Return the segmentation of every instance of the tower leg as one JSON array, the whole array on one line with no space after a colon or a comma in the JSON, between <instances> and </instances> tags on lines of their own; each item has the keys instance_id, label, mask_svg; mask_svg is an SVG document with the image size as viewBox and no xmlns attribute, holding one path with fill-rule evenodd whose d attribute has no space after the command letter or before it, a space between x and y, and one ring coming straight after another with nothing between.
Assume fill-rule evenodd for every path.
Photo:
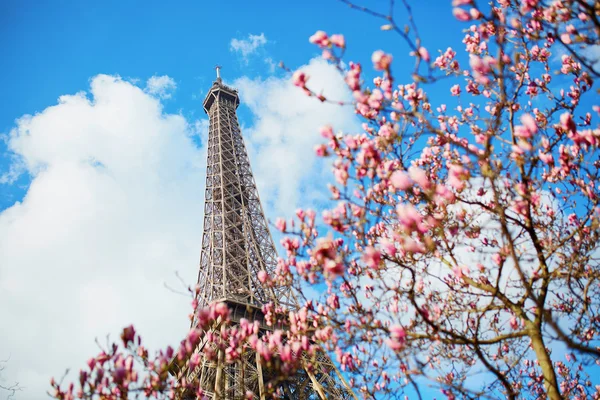
<instances>
[{"instance_id":1,"label":"tower leg","mask_svg":"<svg viewBox=\"0 0 600 400\"><path fill-rule=\"evenodd\" d=\"M266 396L264 384L264 380L260 355L259 353L256 353L256 361L258 378L259 392L260 400L265 400Z\"/></svg>"},{"instance_id":2,"label":"tower leg","mask_svg":"<svg viewBox=\"0 0 600 400\"><path fill-rule=\"evenodd\" d=\"M218 355L217 368L215 380L214 391L216 400L224 400L223 385L223 381L224 357L224 350L219 349ZM221 327L221 333L223 334L225 331L225 327L224 323Z\"/></svg>"},{"instance_id":3,"label":"tower leg","mask_svg":"<svg viewBox=\"0 0 600 400\"><path fill-rule=\"evenodd\" d=\"M317 380L313 373L308 368L304 368L310 378L314 389L316 390L321 400L327 400L322 386Z\"/></svg>"}]
</instances>

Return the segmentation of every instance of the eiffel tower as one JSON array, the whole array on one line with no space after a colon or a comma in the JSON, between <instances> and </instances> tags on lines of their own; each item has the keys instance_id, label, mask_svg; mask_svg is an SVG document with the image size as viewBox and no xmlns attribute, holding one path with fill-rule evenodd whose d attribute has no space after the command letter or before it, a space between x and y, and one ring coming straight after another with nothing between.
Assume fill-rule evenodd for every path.
<instances>
[{"instance_id":1,"label":"eiffel tower","mask_svg":"<svg viewBox=\"0 0 600 400\"><path fill-rule=\"evenodd\" d=\"M259 321L262 334L273 329L264 323L261 309L264 304L272 302L293 310L298 307L291 288L283 287L266 289L258 279L258 271L273 272L277 263L277 253L265 218L236 114L239 101L237 90L223 84L220 74L220 67L216 67L217 76L202 105L210 120L209 131L203 236L198 281L199 288L198 307L202 308L214 302L224 302L230 309L230 324L238 324L242 318L252 321ZM316 358L301 354L302 369L281 381L255 351L247 351L234 363L226 363L224 351L203 340L196 350L203 359L193 370L187 364L174 372L178 378L199 385L207 399L263 399L270 398L289 399L357 399L340 372L323 351L317 352ZM203 346L212 346L217 356L210 359L204 356ZM194 393L183 393L178 397L183 400L196 399ZM223 326L213 326L212 331L218 331ZM197 326L195 316L191 326ZM276 382L274 387L268 382Z\"/></svg>"}]
</instances>

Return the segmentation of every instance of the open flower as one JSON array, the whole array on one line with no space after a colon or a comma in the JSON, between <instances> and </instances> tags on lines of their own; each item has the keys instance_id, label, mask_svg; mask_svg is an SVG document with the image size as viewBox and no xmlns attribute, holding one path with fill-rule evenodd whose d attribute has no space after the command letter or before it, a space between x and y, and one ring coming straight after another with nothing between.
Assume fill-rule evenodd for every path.
<instances>
[{"instance_id":1,"label":"open flower","mask_svg":"<svg viewBox=\"0 0 600 400\"><path fill-rule=\"evenodd\" d=\"M372 61L376 70L388 70L391 64L392 60L393 59L391 55L384 52L380 50L373 52L372 59Z\"/></svg>"}]
</instances>

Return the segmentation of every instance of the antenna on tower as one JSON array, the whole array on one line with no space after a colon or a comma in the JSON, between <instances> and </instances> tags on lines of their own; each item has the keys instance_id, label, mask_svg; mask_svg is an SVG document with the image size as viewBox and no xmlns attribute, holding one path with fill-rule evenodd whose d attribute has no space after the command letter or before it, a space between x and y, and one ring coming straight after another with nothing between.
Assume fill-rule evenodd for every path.
<instances>
[{"instance_id":1,"label":"antenna on tower","mask_svg":"<svg viewBox=\"0 0 600 400\"><path fill-rule=\"evenodd\" d=\"M221 68L223 68L219 65L218 65L216 66L215 66L217 78L217 80L221 80L220 71Z\"/></svg>"}]
</instances>

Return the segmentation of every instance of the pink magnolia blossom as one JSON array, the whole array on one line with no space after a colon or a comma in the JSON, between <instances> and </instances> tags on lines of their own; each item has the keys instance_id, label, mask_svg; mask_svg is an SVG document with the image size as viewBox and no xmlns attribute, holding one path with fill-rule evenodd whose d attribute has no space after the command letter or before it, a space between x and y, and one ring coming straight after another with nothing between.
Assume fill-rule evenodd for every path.
<instances>
[{"instance_id":1,"label":"pink magnolia blossom","mask_svg":"<svg viewBox=\"0 0 600 400\"><path fill-rule=\"evenodd\" d=\"M395 244L392 240L386 239L382 239L380 242L382 248L388 255L393 256L396 254L397 250Z\"/></svg>"},{"instance_id":2,"label":"pink magnolia blossom","mask_svg":"<svg viewBox=\"0 0 600 400\"><path fill-rule=\"evenodd\" d=\"M381 257L381 253L375 248L371 246L368 246L364 251L363 256L363 260L367 265L370 268L374 269L378 269L380 264L382 260Z\"/></svg>"},{"instance_id":3,"label":"pink magnolia blossom","mask_svg":"<svg viewBox=\"0 0 600 400\"><path fill-rule=\"evenodd\" d=\"M389 347L394 351L399 351L404 347L406 339L406 333L403 327L399 325L394 325L389 328L390 332L390 338L386 342Z\"/></svg>"},{"instance_id":4,"label":"pink magnolia blossom","mask_svg":"<svg viewBox=\"0 0 600 400\"><path fill-rule=\"evenodd\" d=\"M429 228L427 226L423 221L423 216L419 212L413 205L409 204L398 204L396 207L396 212L398 216L398 220L403 231L410 233L414 231L421 233L427 232Z\"/></svg>"},{"instance_id":5,"label":"pink magnolia blossom","mask_svg":"<svg viewBox=\"0 0 600 400\"><path fill-rule=\"evenodd\" d=\"M510 320L510 325L513 330L517 330L519 327L518 321L516 317L514 316L512 316Z\"/></svg>"},{"instance_id":6,"label":"pink magnolia blossom","mask_svg":"<svg viewBox=\"0 0 600 400\"><path fill-rule=\"evenodd\" d=\"M418 53L421 58L423 58L424 61L429 62L430 60L430 55L427 49L423 47L421 47L418 49Z\"/></svg>"},{"instance_id":7,"label":"pink magnolia blossom","mask_svg":"<svg viewBox=\"0 0 600 400\"><path fill-rule=\"evenodd\" d=\"M129 327L124 328L122 334L121 333L121 338L125 346L126 346L131 342L133 342L136 333L134 328L133 325L127 326Z\"/></svg>"},{"instance_id":8,"label":"pink magnolia blossom","mask_svg":"<svg viewBox=\"0 0 600 400\"><path fill-rule=\"evenodd\" d=\"M426 249L424 245L420 242L409 237L402 238L402 242L401 246L403 250L409 253L425 253Z\"/></svg>"},{"instance_id":9,"label":"pink magnolia blossom","mask_svg":"<svg viewBox=\"0 0 600 400\"><path fill-rule=\"evenodd\" d=\"M536 132L537 134L538 128L535 119L529 114L525 114L520 118L523 125L519 125L515 127L515 136L519 138L523 138L528 139L533 137Z\"/></svg>"},{"instance_id":10,"label":"pink magnolia blossom","mask_svg":"<svg viewBox=\"0 0 600 400\"><path fill-rule=\"evenodd\" d=\"M309 42L315 44L316 44L322 47L325 47L329 45L330 41L327 34L323 31L319 30L309 38Z\"/></svg>"},{"instance_id":11,"label":"pink magnolia blossom","mask_svg":"<svg viewBox=\"0 0 600 400\"><path fill-rule=\"evenodd\" d=\"M561 41L566 44L571 44L572 42L571 35L568 33L564 33L560 35L560 37Z\"/></svg>"},{"instance_id":12,"label":"pink magnolia blossom","mask_svg":"<svg viewBox=\"0 0 600 400\"><path fill-rule=\"evenodd\" d=\"M450 91L453 96L457 96L460 95L461 89L460 90L460 85L457 84L452 86Z\"/></svg>"},{"instance_id":13,"label":"pink magnolia blossom","mask_svg":"<svg viewBox=\"0 0 600 400\"><path fill-rule=\"evenodd\" d=\"M469 270L467 266L463 265L461 266L454 266L452 269L453 272L458 279L462 279L464 276L468 276Z\"/></svg>"},{"instance_id":14,"label":"pink magnolia blossom","mask_svg":"<svg viewBox=\"0 0 600 400\"><path fill-rule=\"evenodd\" d=\"M286 220L281 218L277 218L275 225L276 227L279 231L284 232L286 231Z\"/></svg>"},{"instance_id":15,"label":"pink magnolia blossom","mask_svg":"<svg viewBox=\"0 0 600 400\"><path fill-rule=\"evenodd\" d=\"M554 159L552 155L553 154L544 153L540 150L539 149L538 156L541 161L549 165L554 165Z\"/></svg>"},{"instance_id":16,"label":"pink magnolia blossom","mask_svg":"<svg viewBox=\"0 0 600 400\"><path fill-rule=\"evenodd\" d=\"M372 57L372 61L376 70L388 70L391 64L392 60L392 56L383 52L384 51L378 50L373 53Z\"/></svg>"},{"instance_id":17,"label":"pink magnolia blossom","mask_svg":"<svg viewBox=\"0 0 600 400\"><path fill-rule=\"evenodd\" d=\"M388 139L390 139L396 136L396 132L392 126L388 124L385 124L380 127L378 134L382 137Z\"/></svg>"},{"instance_id":18,"label":"pink magnolia blossom","mask_svg":"<svg viewBox=\"0 0 600 400\"><path fill-rule=\"evenodd\" d=\"M292 77L292 81L295 86L301 87L305 87L308 79L308 77L304 72L300 71L296 71L293 75Z\"/></svg>"},{"instance_id":19,"label":"pink magnolia blossom","mask_svg":"<svg viewBox=\"0 0 600 400\"><path fill-rule=\"evenodd\" d=\"M390 182L394 188L401 190L406 190L413 186L413 182L410 178L406 172L398 170L399 171L394 171L390 177Z\"/></svg>"},{"instance_id":20,"label":"pink magnolia blossom","mask_svg":"<svg viewBox=\"0 0 600 400\"><path fill-rule=\"evenodd\" d=\"M331 44L340 48L345 48L346 44L345 43L345 39L343 35L339 34L333 34L335 35L331 35L330 40Z\"/></svg>"},{"instance_id":21,"label":"pink magnolia blossom","mask_svg":"<svg viewBox=\"0 0 600 400\"><path fill-rule=\"evenodd\" d=\"M316 145L314 149L316 155L320 157L323 157L328 155L327 145L321 144L320 145Z\"/></svg>"},{"instance_id":22,"label":"pink magnolia blossom","mask_svg":"<svg viewBox=\"0 0 600 400\"><path fill-rule=\"evenodd\" d=\"M475 81L481 84L486 85L490 83L489 75L492 70L492 66L495 65L496 61L494 58L488 56L481 58L477 56L470 54L470 65L473 71L473 75L475 79Z\"/></svg>"},{"instance_id":23,"label":"pink magnolia blossom","mask_svg":"<svg viewBox=\"0 0 600 400\"><path fill-rule=\"evenodd\" d=\"M475 8L472 8L469 10L469 14L472 20L477 20L482 18L483 16L483 15L479 10Z\"/></svg>"},{"instance_id":24,"label":"pink magnolia blossom","mask_svg":"<svg viewBox=\"0 0 600 400\"><path fill-rule=\"evenodd\" d=\"M417 184L426 190L430 188L431 187L431 183L425 171L420 168L415 166L411 166L408 170L410 178Z\"/></svg>"},{"instance_id":25,"label":"pink magnolia blossom","mask_svg":"<svg viewBox=\"0 0 600 400\"><path fill-rule=\"evenodd\" d=\"M258 276L259 281L264 284L267 280L268 279L268 275L266 271L262 270L260 271L259 271L257 276Z\"/></svg>"},{"instance_id":26,"label":"pink magnolia blossom","mask_svg":"<svg viewBox=\"0 0 600 400\"><path fill-rule=\"evenodd\" d=\"M522 3L521 11L524 12L528 12L534 9L537 5L539 0L523 0Z\"/></svg>"},{"instance_id":27,"label":"pink magnolia blossom","mask_svg":"<svg viewBox=\"0 0 600 400\"><path fill-rule=\"evenodd\" d=\"M338 276L342 276L344 273L345 269L344 265L340 262L336 260L330 259L325 262L323 266L324 270L325 271L334 277Z\"/></svg>"},{"instance_id":28,"label":"pink magnolia blossom","mask_svg":"<svg viewBox=\"0 0 600 400\"><path fill-rule=\"evenodd\" d=\"M528 131L532 133L533 134L537 133L538 129L537 124L534 117L533 117L529 114L525 114L521 116L521 121Z\"/></svg>"},{"instance_id":29,"label":"pink magnolia blossom","mask_svg":"<svg viewBox=\"0 0 600 400\"><path fill-rule=\"evenodd\" d=\"M337 255L335 244L331 238L322 238L319 239L315 248L313 252L313 256L316 261L320 263L328 259L334 259Z\"/></svg>"},{"instance_id":30,"label":"pink magnolia blossom","mask_svg":"<svg viewBox=\"0 0 600 400\"><path fill-rule=\"evenodd\" d=\"M576 125L570 113L567 112L560 115L560 122L563 128L567 131L573 133L576 131Z\"/></svg>"},{"instance_id":31,"label":"pink magnolia blossom","mask_svg":"<svg viewBox=\"0 0 600 400\"><path fill-rule=\"evenodd\" d=\"M504 262L504 258L501 254L497 253L494 253L492 256L492 260L496 265L500 265Z\"/></svg>"},{"instance_id":32,"label":"pink magnolia blossom","mask_svg":"<svg viewBox=\"0 0 600 400\"><path fill-rule=\"evenodd\" d=\"M326 126L321 127L320 131L322 136L325 138L329 139L333 139L334 137L333 129L330 125L326 125Z\"/></svg>"},{"instance_id":33,"label":"pink magnolia blossom","mask_svg":"<svg viewBox=\"0 0 600 400\"><path fill-rule=\"evenodd\" d=\"M448 166L448 184L452 187L458 191L463 190L465 186L465 182L470 176L469 170L459 164L450 163Z\"/></svg>"},{"instance_id":34,"label":"pink magnolia blossom","mask_svg":"<svg viewBox=\"0 0 600 400\"><path fill-rule=\"evenodd\" d=\"M465 10L461 8L454 8L453 11L453 15L460 21L467 21L471 20L472 17L471 17L470 13Z\"/></svg>"}]
</instances>

